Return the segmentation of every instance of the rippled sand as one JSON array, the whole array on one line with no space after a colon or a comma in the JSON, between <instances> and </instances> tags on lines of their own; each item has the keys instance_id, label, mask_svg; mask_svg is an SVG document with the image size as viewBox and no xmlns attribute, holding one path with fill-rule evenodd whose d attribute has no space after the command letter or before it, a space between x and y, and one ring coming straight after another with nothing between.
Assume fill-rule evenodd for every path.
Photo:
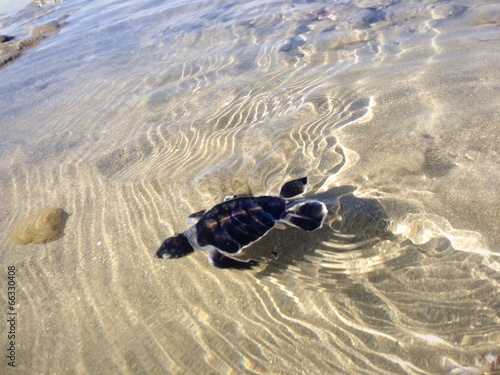
<instances>
[{"instance_id":1,"label":"rippled sand","mask_svg":"<svg viewBox=\"0 0 500 375\"><path fill-rule=\"evenodd\" d=\"M497 373L491 364L500 353L500 260L498 140L499 110L499 6L494 1L402 2L361 0L336 4L320 2L164 2L159 1L91 2L72 0L27 8L1 20L2 34L14 38L0 44L0 58L7 56L13 44L36 40L0 69L0 175L2 280L6 280L7 265L16 265L18 328L16 344L17 373L327 374L447 374ZM266 258L262 267L247 272L212 269L202 251L178 260L161 260L153 257L162 240L187 228L186 216L215 204L228 194L277 194L284 181L308 175L316 193L325 198L331 210L326 227L311 234L292 228L275 230L241 256ZM19 220L48 205L62 208L69 214L62 239L46 244L15 245L9 242ZM355 217L353 225L339 225L334 198L352 192L358 199L380 203L391 222L389 233L346 240L342 231L372 222L346 197L344 214ZM6 315L6 282L2 283L0 301ZM7 346L5 318L0 343Z\"/></svg>"}]
</instances>

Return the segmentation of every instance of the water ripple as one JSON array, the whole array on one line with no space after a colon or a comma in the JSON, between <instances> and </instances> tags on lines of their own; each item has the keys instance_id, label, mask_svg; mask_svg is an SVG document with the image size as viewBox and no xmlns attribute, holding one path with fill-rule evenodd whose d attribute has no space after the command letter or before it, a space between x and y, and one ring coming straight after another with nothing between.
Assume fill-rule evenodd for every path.
<instances>
[{"instance_id":1,"label":"water ripple","mask_svg":"<svg viewBox=\"0 0 500 375\"><path fill-rule=\"evenodd\" d=\"M498 116L492 56L498 5L477 3L473 8L464 1L430 2L358 1L354 3L280 2L145 2L64 2L39 10L44 24L51 16L65 26L2 70L1 184L2 264L15 264L18 270L19 370L24 373L67 373L69 357L75 373L195 373L378 374L495 373L500 349L500 262L498 250L498 202L491 198L498 187L494 123ZM325 201L330 212L323 228L310 234L295 228L273 231L238 257L261 259L263 264L249 272L212 269L203 252L168 262L153 257L162 239L187 229L186 216L219 202L225 194L277 194L285 181L306 175L311 179L307 196ZM71 215L61 239L42 245L15 246L8 241L19 219L45 206L60 206ZM34 20L24 14L13 19L12 27L20 30ZM5 293L0 293L0 303L6 305Z\"/></svg>"}]
</instances>

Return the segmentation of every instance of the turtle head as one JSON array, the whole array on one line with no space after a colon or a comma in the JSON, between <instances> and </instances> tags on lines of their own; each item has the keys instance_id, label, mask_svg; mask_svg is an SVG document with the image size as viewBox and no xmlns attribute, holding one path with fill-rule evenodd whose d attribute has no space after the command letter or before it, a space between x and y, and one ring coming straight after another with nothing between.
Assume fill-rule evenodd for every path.
<instances>
[{"instance_id":1,"label":"turtle head","mask_svg":"<svg viewBox=\"0 0 500 375\"><path fill-rule=\"evenodd\" d=\"M178 235L168 238L163 242L156 254L158 258L162 258L166 259L171 258L178 258L183 257L195 251L184 234L178 234Z\"/></svg>"}]
</instances>

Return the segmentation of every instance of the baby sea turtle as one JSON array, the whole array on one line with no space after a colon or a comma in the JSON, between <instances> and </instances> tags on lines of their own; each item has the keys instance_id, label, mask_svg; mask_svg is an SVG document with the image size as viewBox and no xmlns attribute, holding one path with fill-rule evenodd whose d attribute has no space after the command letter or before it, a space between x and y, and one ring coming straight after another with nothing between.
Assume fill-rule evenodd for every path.
<instances>
[{"instance_id":1,"label":"baby sea turtle","mask_svg":"<svg viewBox=\"0 0 500 375\"><path fill-rule=\"evenodd\" d=\"M157 252L157 258L177 258L185 256L199 249L207 251L209 262L214 266L220 268L251 268L256 265L257 261L240 261L226 256L230 254L237 254L243 249L261 238L271 230L278 221L309 231L313 231L321 228L327 214L326 204L317 200L310 199L288 200L305 192L307 177L286 182L282 187L278 197L270 196L250 197L252 196L232 197L216 205L209 210L197 212L188 218L197 223L182 233L166 239Z\"/></svg>"}]
</instances>

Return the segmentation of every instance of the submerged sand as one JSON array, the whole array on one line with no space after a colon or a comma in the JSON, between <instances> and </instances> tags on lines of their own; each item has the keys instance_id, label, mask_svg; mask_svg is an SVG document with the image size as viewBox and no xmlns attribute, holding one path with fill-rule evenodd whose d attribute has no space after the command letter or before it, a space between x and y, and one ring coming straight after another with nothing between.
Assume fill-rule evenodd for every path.
<instances>
[{"instance_id":1,"label":"submerged sand","mask_svg":"<svg viewBox=\"0 0 500 375\"><path fill-rule=\"evenodd\" d=\"M7 280L7 266L16 266L18 329L16 343L16 370L20 373L148 373L419 374L464 373L466 365L485 370L500 351L500 258L498 142L499 96L498 4L487 1L416 2L362 1L338 4L247 1L239 3L86 2L70 1L28 9L3 21L6 35L29 36L32 25L64 20L63 26L1 70L0 178L2 280ZM248 272L212 269L201 252L179 260L155 260L154 253L163 239L187 228L186 216L219 202L225 194L276 194L284 181L308 175L317 192L327 193L341 186L354 186L356 197L380 201L391 220L391 236L373 244L340 248L332 224L334 212L323 229L311 235L292 228L272 232L243 256L266 256L267 264ZM15 245L9 242L19 220L46 206L61 207L69 214L62 239L42 245ZM7 293L1 292L1 305L7 307ZM7 334L2 334L2 347L7 345Z\"/></svg>"}]
</instances>

